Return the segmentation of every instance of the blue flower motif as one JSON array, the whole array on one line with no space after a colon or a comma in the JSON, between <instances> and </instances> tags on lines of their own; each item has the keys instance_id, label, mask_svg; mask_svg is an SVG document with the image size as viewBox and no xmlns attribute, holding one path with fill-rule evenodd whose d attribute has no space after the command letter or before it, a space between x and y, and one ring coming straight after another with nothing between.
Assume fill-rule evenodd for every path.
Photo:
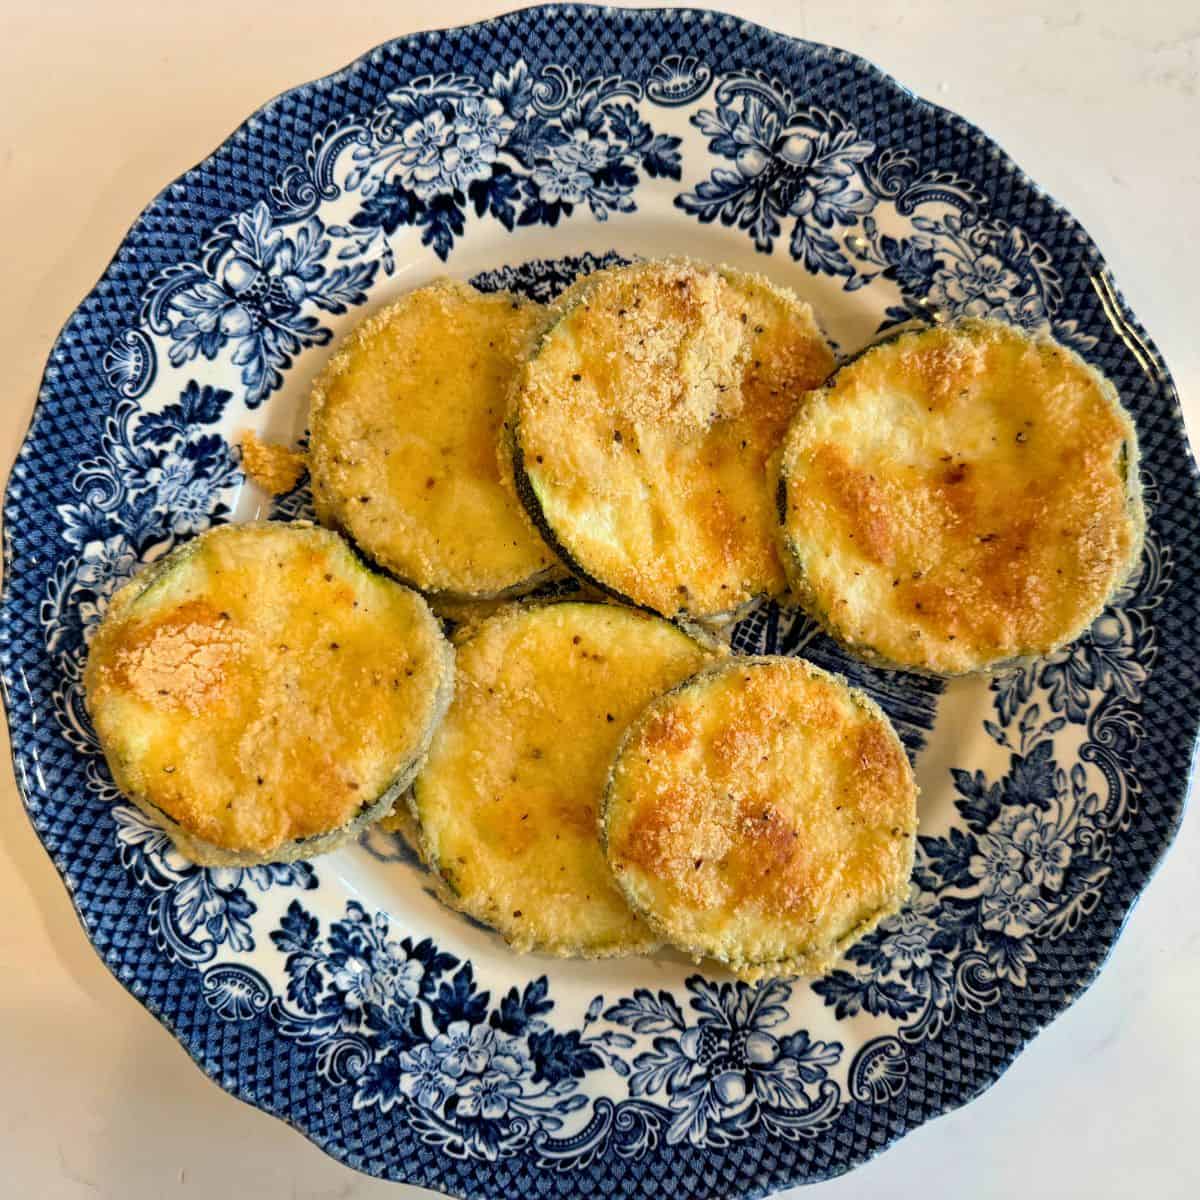
<instances>
[{"instance_id":1,"label":"blue flower motif","mask_svg":"<svg viewBox=\"0 0 1200 1200\"><path fill-rule=\"evenodd\" d=\"M78 593L77 600L85 637L89 638L103 615L109 600L118 587L132 577L138 565L137 553L123 533L115 533L101 541L92 542L85 546L75 578Z\"/></svg>"},{"instance_id":2,"label":"blue flower motif","mask_svg":"<svg viewBox=\"0 0 1200 1200\"><path fill-rule=\"evenodd\" d=\"M461 76L421 77L390 94L371 119L369 143L356 147L344 190L361 192L363 204L346 225L330 227L334 236L349 239L343 253L353 257L373 246L390 273L393 258L386 237L402 226L419 227L422 241L445 260L464 230L469 205L480 218L488 213L508 229L535 224L554 225L584 202L598 221L615 212L632 212L639 168L652 178L680 178L680 138L656 133L624 99L637 94L637 87L614 76L586 80L552 65L535 85L522 63L508 74L493 77L491 95L481 94L478 83Z\"/></svg>"},{"instance_id":3,"label":"blue flower motif","mask_svg":"<svg viewBox=\"0 0 1200 1200\"><path fill-rule=\"evenodd\" d=\"M523 1091L521 1063L514 1056L499 1055L492 1058L484 1073L472 1076L458 1087L457 1112L468 1117L478 1117L487 1120L499 1120L507 1115L512 1104L521 1098Z\"/></svg>"},{"instance_id":4,"label":"blue flower motif","mask_svg":"<svg viewBox=\"0 0 1200 1200\"><path fill-rule=\"evenodd\" d=\"M1024 877L1025 855L1014 842L1011 829L1002 826L978 839L978 853L972 856L968 863L968 870L983 886L985 894L1011 894L1022 884Z\"/></svg>"},{"instance_id":5,"label":"blue flower motif","mask_svg":"<svg viewBox=\"0 0 1200 1200\"><path fill-rule=\"evenodd\" d=\"M985 253L969 262L958 260L935 274L927 295L928 303L956 316L990 316L1007 309L1021 285L1021 276L995 254Z\"/></svg>"},{"instance_id":6,"label":"blue flower motif","mask_svg":"<svg viewBox=\"0 0 1200 1200\"><path fill-rule=\"evenodd\" d=\"M439 109L408 124L401 136L401 182L425 201L439 195L465 191L474 180L487 178L496 159L498 142L486 139L476 130L479 123L478 114L468 114L461 124L451 120Z\"/></svg>"},{"instance_id":7,"label":"blue flower motif","mask_svg":"<svg viewBox=\"0 0 1200 1200\"><path fill-rule=\"evenodd\" d=\"M437 1111L455 1091L457 1081L444 1071L440 1060L429 1044L418 1044L411 1049L401 1052L398 1058L398 1066L403 1073L400 1082L400 1089L403 1095L411 1098L421 1107Z\"/></svg>"},{"instance_id":8,"label":"blue flower motif","mask_svg":"<svg viewBox=\"0 0 1200 1200\"><path fill-rule=\"evenodd\" d=\"M932 942L938 931L935 902L930 902L905 908L881 922L878 952L888 969L897 973L908 973L929 969L933 958Z\"/></svg>"},{"instance_id":9,"label":"blue flower motif","mask_svg":"<svg viewBox=\"0 0 1200 1200\"><path fill-rule=\"evenodd\" d=\"M575 130L570 140L551 148L547 159L539 164L532 172L532 179L541 198L548 203L577 204L586 199L594 186L593 173L604 166L607 153L605 144L601 139L591 137L585 128Z\"/></svg>"},{"instance_id":10,"label":"blue flower motif","mask_svg":"<svg viewBox=\"0 0 1200 1200\"><path fill-rule=\"evenodd\" d=\"M904 238L898 239L884 234L879 241L886 267L881 273L883 277L894 280L902 291L918 295L925 295L932 285L935 275L945 267L943 261L937 258L933 244L918 238Z\"/></svg>"},{"instance_id":11,"label":"blue flower motif","mask_svg":"<svg viewBox=\"0 0 1200 1200\"><path fill-rule=\"evenodd\" d=\"M368 1004L408 1004L417 995L424 972L421 964L395 954L392 945L373 955L371 960L351 956L342 960L333 974L331 982L347 1008L363 1007Z\"/></svg>"},{"instance_id":12,"label":"blue flower motif","mask_svg":"<svg viewBox=\"0 0 1200 1200\"><path fill-rule=\"evenodd\" d=\"M485 1070L490 1060L492 1047L495 1039L495 1031L487 1026L473 1026L464 1021L452 1022L444 1033L439 1033L432 1042L432 1051L448 1075L458 1078L465 1074L478 1074Z\"/></svg>"},{"instance_id":13,"label":"blue flower motif","mask_svg":"<svg viewBox=\"0 0 1200 1200\"><path fill-rule=\"evenodd\" d=\"M1000 932L1011 938L1019 938L1027 936L1034 930L1046 914L1046 906L1040 897L1037 886L1032 883L1022 883L1011 891L995 890L985 895L981 902L982 928Z\"/></svg>"},{"instance_id":14,"label":"blue flower motif","mask_svg":"<svg viewBox=\"0 0 1200 1200\"><path fill-rule=\"evenodd\" d=\"M426 971L426 964L409 953L405 944L387 939L387 926L381 914L372 919L357 909L351 917L337 924L331 935L331 950L328 961L331 989L347 1012L364 1011L370 1024L378 1028L389 1028L403 1022L420 990Z\"/></svg>"},{"instance_id":15,"label":"blue flower motif","mask_svg":"<svg viewBox=\"0 0 1200 1200\"><path fill-rule=\"evenodd\" d=\"M456 1079L466 1076L478 1076L496 1068L512 1079L523 1073L528 1063L515 1040L499 1035L495 1029L486 1025L471 1025L464 1021L455 1021L433 1039L431 1049L445 1074Z\"/></svg>"},{"instance_id":16,"label":"blue flower motif","mask_svg":"<svg viewBox=\"0 0 1200 1200\"><path fill-rule=\"evenodd\" d=\"M1035 811L1023 817L1013 828L1012 841L1026 856L1026 875L1033 884L1052 891L1059 891L1063 884L1065 871L1071 862L1072 850L1069 840L1063 836L1057 824L1044 819L1044 814Z\"/></svg>"},{"instance_id":17,"label":"blue flower motif","mask_svg":"<svg viewBox=\"0 0 1200 1200\"><path fill-rule=\"evenodd\" d=\"M166 835L135 809L119 804L112 809L118 828L117 838L121 861L136 879L156 892L149 909L159 946L170 959L197 965L210 961L220 946L243 952L254 950L255 942L249 921L258 908L248 895L251 885L263 893L273 886L296 886L308 889L318 886L314 871L307 862L249 867L201 868L183 857Z\"/></svg>"},{"instance_id":18,"label":"blue flower motif","mask_svg":"<svg viewBox=\"0 0 1200 1200\"><path fill-rule=\"evenodd\" d=\"M145 481L153 490L153 506L163 515L165 531L180 537L190 536L206 530L211 523L214 489L214 481L202 473L198 475L196 459L172 453L165 456L159 466L151 468L146 472Z\"/></svg>"},{"instance_id":19,"label":"blue flower motif","mask_svg":"<svg viewBox=\"0 0 1200 1200\"><path fill-rule=\"evenodd\" d=\"M496 154L517 124L505 111L503 104L497 98L484 96L464 96L455 103L453 127L460 140L465 137L475 138L480 151L488 161L495 161Z\"/></svg>"}]
</instances>

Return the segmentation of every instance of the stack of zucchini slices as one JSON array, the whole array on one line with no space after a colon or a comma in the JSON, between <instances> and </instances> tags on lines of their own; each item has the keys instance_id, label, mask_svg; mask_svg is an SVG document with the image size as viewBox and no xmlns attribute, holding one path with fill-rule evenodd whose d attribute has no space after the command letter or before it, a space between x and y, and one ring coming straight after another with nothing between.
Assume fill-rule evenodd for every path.
<instances>
[{"instance_id":1,"label":"stack of zucchini slices","mask_svg":"<svg viewBox=\"0 0 1200 1200\"><path fill-rule=\"evenodd\" d=\"M683 260L656 260L583 277L549 308L445 280L416 290L364 322L339 348L313 386L308 463L320 523L256 524L214 529L139 574L115 596L93 642L85 678L88 706L116 782L196 863L249 865L328 851L381 818L416 846L447 903L496 929L516 950L593 957L645 952L665 942L744 976L819 970L905 901L914 855L917 789L908 759L887 718L865 694L800 659L732 656L717 634L750 606L787 591L851 651L876 663L946 675L990 670L1059 648L1087 626L1137 563L1144 524L1133 427L1110 384L1070 351L997 322L971 321L904 334L836 368L809 305L758 276ZM571 574L596 596L549 603L536 589Z\"/></svg>"}]
</instances>

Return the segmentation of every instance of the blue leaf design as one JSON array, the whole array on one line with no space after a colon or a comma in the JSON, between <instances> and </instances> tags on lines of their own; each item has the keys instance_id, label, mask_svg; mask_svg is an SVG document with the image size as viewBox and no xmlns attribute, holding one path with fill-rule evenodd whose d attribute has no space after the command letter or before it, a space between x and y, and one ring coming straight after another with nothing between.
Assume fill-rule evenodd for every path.
<instances>
[{"instance_id":1,"label":"blue leaf design","mask_svg":"<svg viewBox=\"0 0 1200 1200\"><path fill-rule=\"evenodd\" d=\"M425 204L415 193L395 182L383 185L374 195L366 198L358 211L350 220L350 225L357 229L381 228L386 234L394 234L399 227L415 224L425 212Z\"/></svg>"},{"instance_id":2,"label":"blue leaf design","mask_svg":"<svg viewBox=\"0 0 1200 1200\"><path fill-rule=\"evenodd\" d=\"M980 921L979 912L979 899L972 897L945 896L939 902L939 915L936 931L930 939L931 949L952 952L969 947L972 943Z\"/></svg>"},{"instance_id":3,"label":"blue leaf design","mask_svg":"<svg viewBox=\"0 0 1200 1200\"><path fill-rule=\"evenodd\" d=\"M633 994L606 1010L604 1015L607 1020L631 1027L636 1033L665 1032L673 1029L681 1031L687 1027L682 1011L669 992L661 989L656 996L647 989L639 988Z\"/></svg>"},{"instance_id":4,"label":"blue leaf design","mask_svg":"<svg viewBox=\"0 0 1200 1200\"><path fill-rule=\"evenodd\" d=\"M467 190L478 217L490 212L509 232L513 229L516 218L515 200L520 196L520 181L505 165L499 164L488 179L474 181Z\"/></svg>"},{"instance_id":5,"label":"blue leaf design","mask_svg":"<svg viewBox=\"0 0 1200 1200\"><path fill-rule=\"evenodd\" d=\"M874 1016L886 1015L898 1020L915 1012L921 1007L922 998L898 981L859 978L843 970L836 970L812 984L813 990L824 998L826 1004L834 1007L836 1015L840 1020L864 1011Z\"/></svg>"},{"instance_id":6,"label":"blue leaf design","mask_svg":"<svg viewBox=\"0 0 1200 1200\"><path fill-rule=\"evenodd\" d=\"M978 845L973 834L952 827L947 838L921 836L919 840L924 856L924 862L919 862L914 871L914 877L919 886L935 893L946 887L970 887L976 882L968 867L970 858L978 852Z\"/></svg>"},{"instance_id":7,"label":"blue leaf design","mask_svg":"<svg viewBox=\"0 0 1200 1200\"><path fill-rule=\"evenodd\" d=\"M532 1022L553 1009L555 1003L547 998L549 987L547 977L543 975L527 984L520 994L514 986L502 999L499 1012L492 1014L491 1025L515 1037L524 1034Z\"/></svg>"},{"instance_id":8,"label":"blue leaf design","mask_svg":"<svg viewBox=\"0 0 1200 1200\"><path fill-rule=\"evenodd\" d=\"M653 1050L637 1055L634 1060L634 1069L630 1077L630 1094L634 1096L651 1095L664 1089L675 1095L690 1073L694 1064L681 1053L677 1039L656 1036L653 1042Z\"/></svg>"},{"instance_id":9,"label":"blue leaf design","mask_svg":"<svg viewBox=\"0 0 1200 1200\"><path fill-rule=\"evenodd\" d=\"M1005 803L1013 805L1032 804L1046 810L1056 796L1055 765L1052 758L1053 744L1049 739L1036 743L1025 756L1013 754L1009 773L1005 779L1003 789Z\"/></svg>"},{"instance_id":10,"label":"blue leaf design","mask_svg":"<svg viewBox=\"0 0 1200 1200\"><path fill-rule=\"evenodd\" d=\"M288 976L287 996L306 1013L314 1013L322 986L320 970L322 960L318 950L319 924L315 918L294 899L281 921L279 929L270 934L271 941L281 950L286 951L285 969Z\"/></svg>"},{"instance_id":11,"label":"blue leaf design","mask_svg":"<svg viewBox=\"0 0 1200 1200\"><path fill-rule=\"evenodd\" d=\"M464 1021L471 1025L480 1024L486 1017L489 998L488 992L476 993L472 965L468 962L462 965L449 982L441 984L431 1005L438 1027L443 1030L456 1021Z\"/></svg>"},{"instance_id":12,"label":"blue leaf design","mask_svg":"<svg viewBox=\"0 0 1200 1200\"><path fill-rule=\"evenodd\" d=\"M453 196L438 196L418 219L418 224L423 227L421 237L422 244L431 246L437 255L444 261L448 258L456 236L461 235L465 228L465 220L462 209Z\"/></svg>"},{"instance_id":13,"label":"blue leaf design","mask_svg":"<svg viewBox=\"0 0 1200 1200\"><path fill-rule=\"evenodd\" d=\"M535 1066L532 1082L536 1083L544 1081L553 1085L572 1078L581 1078L589 1071L604 1067L604 1061L596 1051L582 1042L580 1032L576 1030L560 1033L550 1030L542 1030L531 1035L529 1039L530 1052Z\"/></svg>"},{"instance_id":14,"label":"blue leaf design","mask_svg":"<svg viewBox=\"0 0 1200 1200\"><path fill-rule=\"evenodd\" d=\"M952 768L951 773L956 787L963 799L956 801L956 805L971 830L978 834L984 834L1000 812L1003 801L1003 790L1000 784L989 785L982 771L978 771L973 774L960 768Z\"/></svg>"},{"instance_id":15,"label":"blue leaf design","mask_svg":"<svg viewBox=\"0 0 1200 1200\"><path fill-rule=\"evenodd\" d=\"M227 390L206 385L202 387L194 379L187 383L178 403L166 405L161 411L142 413L133 438L135 444L162 446L179 437L187 437L199 425L211 424L219 420L232 394Z\"/></svg>"},{"instance_id":16,"label":"blue leaf design","mask_svg":"<svg viewBox=\"0 0 1200 1200\"><path fill-rule=\"evenodd\" d=\"M309 296L316 305L326 311L337 314L345 312L349 306L365 303L367 299L366 289L370 287L378 269L378 262L359 262L352 266L338 267L331 271L314 291Z\"/></svg>"},{"instance_id":17,"label":"blue leaf design","mask_svg":"<svg viewBox=\"0 0 1200 1200\"><path fill-rule=\"evenodd\" d=\"M648 147L642 152L641 161L643 167L651 178L665 178L678 180L682 177L681 138L661 134L655 136Z\"/></svg>"}]
</instances>

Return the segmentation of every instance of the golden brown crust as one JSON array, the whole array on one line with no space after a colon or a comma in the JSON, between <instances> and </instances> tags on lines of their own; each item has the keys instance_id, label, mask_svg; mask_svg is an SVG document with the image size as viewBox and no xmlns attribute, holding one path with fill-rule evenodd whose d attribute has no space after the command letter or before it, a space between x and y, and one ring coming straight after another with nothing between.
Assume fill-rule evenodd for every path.
<instances>
[{"instance_id":1,"label":"golden brown crust","mask_svg":"<svg viewBox=\"0 0 1200 1200\"><path fill-rule=\"evenodd\" d=\"M242 468L247 477L270 495L282 495L292 490L297 484L306 469L306 460L301 453L288 447L260 440L254 431L248 430L242 434L240 442L242 454Z\"/></svg>"},{"instance_id":2,"label":"golden brown crust","mask_svg":"<svg viewBox=\"0 0 1200 1200\"><path fill-rule=\"evenodd\" d=\"M773 507L764 472L802 393L826 377L834 361L806 303L759 277L680 260L663 260L604 271L588 277L565 294L517 382L509 415L522 498L571 561L590 577L623 598L665 614L711 618L782 588L784 579L776 552Z\"/></svg>"},{"instance_id":3,"label":"golden brown crust","mask_svg":"<svg viewBox=\"0 0 1200 1200\"><path fill-rule=\"evenodd\" d=\"M648 930L629 910L612 879L599 846L597 820L608 765L624 726L652 696L690 674L713 655L670 624L647 614L609 605L572 602L540 606L512 606L468 632L458 646L458 682L454 701L413 791L426 855L444 879L452 904L499 930L515 948L564 955L603 956L644 951L655 943Z\"/></svg>"},{"instance_id":4,"label":"golden brown crust","mask_svg":"<svg viewBox=\"0 0 1200 1200\"><path fill-rule=\"evenodd\" d=\"M295 856L297 842L317 850L318 840L352 825L382 802L381 816L420 760L449 697L453 656L426 604L414 592L364 569L337 535L308 525L254 524L216 528L132 580L115 599L92 642L85 678L88 708L118 787L144 807L164 815L186 854L207 861L262 861Z\"/></svg>"},{"instance_id":5,"label":"golden brown crust","mask_svg":"<svg viewBox=\"0 0 1200 1200\"><path fill-rule=\"evenodd\" d=\"M312 391L310 465L316 509L322 521L347 533L368 556L391 573L425 591L478 599L528 587L556 567L554 558L530 526L497 464L496 445L509 389L530 332L543 319L541 307L505 293L484 295L465 283L445 279L415 290L361 324L338 350L316 382Z\"/></svg>"},{"instance_id":6,"label":"golden brown crust","mask_svg":"<svg viewBox=\"0 0 1200 1200\"><path fill-rule=\"evenodd\" d=\"M913 861L917 791L905 752L886 718L867 697L803 660L788 658L728 659L652 702L627 732L611 769L603 819L608 861L631 903L665 939L689 953L717 958L748 979L767 973L815 972L905 900Z\"/></svg>"},{"instance_id":7,"label":"golden brown crust","mask_svg":"<svg viewBox=\"0 0 1200 1200\"><path fill-rule=\"evenodd\" d=\"M1133 568L1140 554L1144 523L1138 478L1136 434L1111 385L1071 351L997 321L971 321L902 335L865 353L840 370L827 387L810 394L786 435L781 464L785 560L797 598L851 649L903 666L950 675L995 667L1017 658L1046 654L1079 635Z\"/></svg>"}]
</instances>

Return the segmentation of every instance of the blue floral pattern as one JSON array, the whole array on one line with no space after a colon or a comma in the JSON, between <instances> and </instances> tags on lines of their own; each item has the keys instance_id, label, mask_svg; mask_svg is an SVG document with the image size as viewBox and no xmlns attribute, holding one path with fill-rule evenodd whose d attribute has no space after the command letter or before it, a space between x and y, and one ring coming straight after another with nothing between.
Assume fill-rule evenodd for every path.
<instances>
[{"instance_id":1,"label":"blue floral pattern","mask_svg":"<svg viewBox=\"0 0 1200 1200\"><path fill-rule=\"evenodd\" d=\"M614 1032L554 1031L544 1018L553 1007L545 976L506 994L496 1006L476 982L472 965L437 949L432 941L393 936L386 914L370 914L356 901L322 938L318 921L295 900L270 938L286 956L287 995L272 1002L271 1016L284 1034L316 1049L319 1067L332 1083L352 1086L357 1107L377 1106L385 1113L398 1106L427 1139L457 1157L495 1158L511 1154L561 1127L565 1117L586 1104L577 1081L613 1060L615 1049L633 1041Z\"/></svg>"},{"instance_id":2,"label":"blue floral pattern","mask_svg":"<svg viewBox=\"0 0 1200 1200\"><path fill-rule=\"evenodd\" d=\"M723 78L715 90L716 109L701 109L691 120L709 140L710 152L732 162L675 199L678 206L705 223L716 221L746 231L759 251L770 252L776 239L790 223L789 251L808 271L843 277L845 290L856 290L878 281L895 285L900 299L887 307L879 332L909 322L971 316L996 316L1033 330L1047 329L1082 352L1094 348L1095 339L1080 332L1074 322L1056 318L1064 295L1048 251L1018 226L981 216L984 198L972 183L944 170L922 170L913 155L866 140L841 114L801 102L779 82L755 71ZM886 202L907 222L909 234L887 233L874 213Z\"/></svg>"},{"instance_id":3,"label":"blue floral pattern","mask_svg":"<svg viewBox=\"0 0 1200 1200\"><path fill-rule=\"evenodd\" d=\"M489 215L506 229L537 224L553 226L584 204L596 220L636 210L633 193L641 177L680 179L680 138L656 133L631 104L642 96L641 86L617 76L582 80L569 68L550 65L537 80L520 61L508 73L494 73L487 92L479 81L462 75L424 76L393 92L373 113L363 145L356 146L345 189L361 194L364 202L348 224L330 231L350 240L350 253L378 252L390 273L395 257L386 239L402 227L419 227L422 241L444 261L465 229L469 209L478 217Z\"/></svg>"},{"instance_id":4,"label":"blue floral pattern","mask_svg":"<svg viewBox=\"0 0 1200 1200\"><path fill-rule=\"evenodd\" d=\"M231 361L240 368L247 407L254 408L282 383L283 373L301 350L328 343L331 333L309 309L338 314L364 301L379 265L371 260L328 268L322 261L331 247L320 219L314 216L290 229L281 228L264 201L219 225L205 241L200 262L171 267L153 280L142 317L153 332L171 338L170 361L175 366L200 358L213 359L227 346L232 348Z\"/></svg>"},{"instance_id":5,"label":"blue floral pattern","mask_svg":"<svg viewBox=\"0 0 1200 1200\"><path fill-rule=\"evenodd\" d=\"M876 278L893 281L900 293L901 301L888 307L880 331L913 321L966 317L998 317L1033 331L1050 330L1060 339L1083 353L1095 347L1095 339L1080 332L1074 323L1055 318L1063 299L1061 280L1046 249L1017 226L995 219L982 219L976 210L969 208L938 217L916 216L911 219L912 236L899 238L883 233L874 217L864 217L861 235L847 241L861 262L869 264L857 277L865 284Z\"/></svg>"},{"instance_id":6,"label":"blue floral pattern","mask_svg":"<svg viewBox=\"0 0 1200 1200\"><path fill-rule=\"evenodd\" d=\"M167 959L198 967L212 960L219 949L242 953L254 950L256 945L251 923L256 907L250 898L251 889L264 893L273 886L312 889L318 885L313 867L305 862L250 867L200 868L186 859L175 849L168 837L133 808L119 803L112 810L117 827L117 840L121 861L134 880L154 893L147 910L154 941ZM109 784L112 800L120 797Z\"/></svg>"},{"instance_id":7,"label":"blue floral pattern","mask_svg":"<svg viewBox=\"0 0 1200 1200\"><path fill-rule=\"evenodd\" d=\"M828 1125L839 1108L840 1089L828 1076L843 1054L840 1043L815 1041L803 1030L784 1032L792 983L778 979L755 986L689 979L691 1021L669 993L641 990L605 1010L602 996L595 997L580 1028L559 1033L545 1018L554 1007L545 975L507 993L497 1005L476 983L472 966L424 941L393 937L388 917L352 902L324 939L317 920L294 900L271 939L286 955L287 995L271 1004L271 1016L285 1035L313 1047L331 1084L352 1086L356 1107L400 1108L427 1139L457 1157L491 1159L533 1146L541 1159L562 1166L592 1156L616 1136L627 1156L643 1154L661 1135L668 1144L719 1145L745 1137L758 1124L787 1139L813 1135ZM628 1080L629 1099L613 1106L597 1105L581 1135L561 1140L554 1136L570 1115L589 1104L580 1082L606 1066ZM593 1028L600 1017L613 1028Z\"/></svg>"},{"instance_id":8,"label":"blue floral pattern","mask_svg":"<svg viewBox=\"0 0 1200 1200\"><path fill-rule=\"evenodd\" d=\"M1151 538L1142 572L1076 644L993 683L987 723L993 757L952 771L953 816L920 836L912 899L821 980L737 984L692 976L671 987L595 996L581 1013L557 973L495 985L482 958L475 962L343 892L317 863L217 870L188 864L154 825L119 797L98 753L79 686L88 637L115 589L139 566L231 514L242 476L229 441L243 415L270 400L301 357L332 340L335 317L383 297L398 266L452 262L470 230L583 229L658 201L685 223L722 223L762 253L784 254L840 294L864 291L879 329L950 315L997 315L1099 355L1103 349L1050 251L1056 224L992 199L980 184L887 144L862 109L771 74L680 51L618 70L553 63L536 71L507 51L487 66L390 79L369 110L330 118L254 204L242 199L175 265L143 272L137 321L105 330L92 362L96 391L106 397L98 448L52 493L59 540L37 580L41 630L55 680L46 694L74 764L71 822L95 809L116 858L104 895L124 894L120 940L146 939L172 977L196 980L201 1013L227 1025L267 1022L292 1050L289 1063L343 1092L353 1113L386 1118L447 1162L534 1165L558 1195L619 1160L657 1174L673 1149L714 1156L738 1143L810 1141L823 1157L862 1106L900 1104L884 1120L899 1131L912 1062L948 1025L1027 996L1048 942L1080 929L1111 889L1122 838L1142 803L1135 759L1172 571L1172 551ZM808 620L773 603L746 618L733 634L737 649L799 653L849 675L885 706L914 756L935 735L942 684L845 660ZM494 267L475 281L549 300L574 274L622 259L573 247L573 257ZM273 506L278 518L312 515L304 483ZM394 854L372 847L372 863L402 871Z\"/></svg>"},{"instance_id":9,"label":"blue floral pattern","mask_svg":"<svg viewBox=\"0 0 1200 1200\"><path fill-rule=\"evenodd\" d=\"M229 516L231 492L243 479L233 452L219 435L206 429L218 422L232 396L227 390L204 386L190 380L177 401L156 412L145 412L134 400L120 399L105 423L100 457L82 462L70 483L79 499L57 506L65 540L76 553L62 563L50 582L41 613L51 654L67 648L78 651L100 618L110 596L140 565L169 551L177 539L197 533Z\"/></svg>"},{"instance_id":10,"label":"blue floral pattern","mask_svg":"<svg viewBox=\"0 0 1200 1200\"><path fill-rule=\"evenodd\" d=\"M791 221L790 251L809 271L854 277L854 268L835 236L840 228L854 225L877 204L862 174L864 162L876 151L873 143L861 137L842 114L799 102L790 91L757 72L726 77L716 88L716 110L702 110L691 119L709 140L709 152L733 162L733 169L718 168L692 192L680 194L676 204L704 222L720 221L748 232L761 252L770 252L785 222Z\"/></svg>"}]
</instances>

